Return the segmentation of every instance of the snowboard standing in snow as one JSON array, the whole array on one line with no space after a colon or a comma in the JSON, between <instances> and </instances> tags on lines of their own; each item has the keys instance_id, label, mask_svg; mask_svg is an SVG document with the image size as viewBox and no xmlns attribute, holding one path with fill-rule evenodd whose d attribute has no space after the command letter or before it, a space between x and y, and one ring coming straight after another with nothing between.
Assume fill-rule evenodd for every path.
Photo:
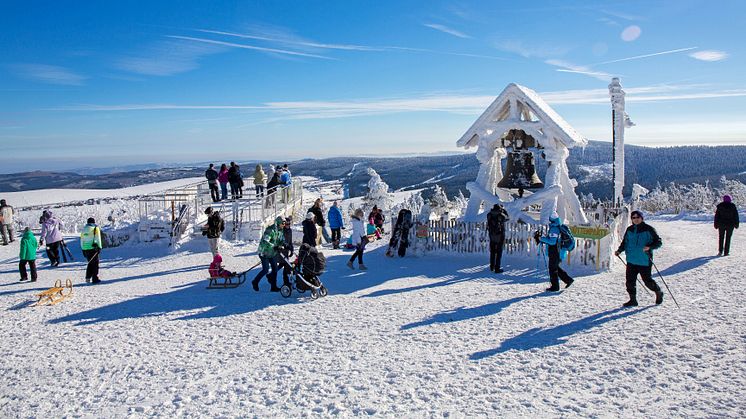
<instances>
[{"instance_id":1,"label":"snowboard standing in snow","mask_svg":"<svg viewBox=\"0 0 746 419\"><path fill-rule=\"evenodd\" d=\"M412 226L412 214L410 210L406 209L403 209L399 211L392 235L386 255L390 257L393 257L395 250L401 258L405 256L407 248L409 245L409 232Z\"/></svg>"}]
</instances>

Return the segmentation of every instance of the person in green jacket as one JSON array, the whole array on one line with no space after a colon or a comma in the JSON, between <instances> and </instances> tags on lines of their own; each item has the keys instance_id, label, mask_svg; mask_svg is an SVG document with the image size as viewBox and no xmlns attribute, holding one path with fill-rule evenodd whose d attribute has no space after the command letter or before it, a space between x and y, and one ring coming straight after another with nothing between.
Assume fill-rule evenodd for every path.
<instances>
[{"instance_id":1,"label":"person in green jacket","mask_svg":"<svg viewBox=\"0 0 746 419\"><path fill-rule=\"evenodd\" d=\"M19 269L21 277L20 281L24 281L28 280L26 268L26 264L29 265L31 273L31 282L35 282L37 279L37 273L35 261L38 244L37 240L28 226L24 230L20 245L20 256Z\"/></svg>"},{"instance_id":2,"label":"person in green jacket","mask_svg":"<svg viewBox=\"0 0 746 419\"><path fill-rule=\"evenodd\" d=\"M258 283L265 274L271 286L271 292L277 292L281 289L277 285L277 265L275 257L278 252L278 248L284 245L284 234L285 220L278 216L275 220L274 224L268 227L264 232L258 248L258 254L262 265L262 269L257 275L252 282L252 286L255 291L259 291Z\"/></svg>"},{"instance_id":3,"label":"person in green jacket","mask_svg":"<svg viewBox=\"0 0 746 419\"><path fill-rule=\"evenodd\" d=\"M100 282L99 275L99 257L102 246L101 234L100 229L95 223L95 219L91 217L87 221L86 225L83 229L80 236L81 248L84 255L88 261L86 272L86 282L91 282L95 284Z\"/></svg>"}]
</instances>

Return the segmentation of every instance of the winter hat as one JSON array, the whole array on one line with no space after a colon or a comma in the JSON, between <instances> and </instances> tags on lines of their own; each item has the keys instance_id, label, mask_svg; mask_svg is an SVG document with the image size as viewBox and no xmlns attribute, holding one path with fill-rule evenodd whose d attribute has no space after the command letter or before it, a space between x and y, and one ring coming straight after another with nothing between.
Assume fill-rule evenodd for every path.
<instances>
[{"instance_id":1,"label":"winter hat","mask_svg":"<svg viewBox=\"0 0 746 419\"><path fill-rule=\"evenodd\" d=\"M6 201L5 199L1 199L0 202L0 206L6 206L7 204L6 205Z\"/></svg>"},{"instance_id":2,"label":"winter hat","mask_svg":"<svg viewBox=\"0 0 746 419\"><path fill-rule=\"evenodd\" d=\"M275 220L275 225L279 226L281 224L285 222L284 218L280 216L277 216Z\"/></svg>"},{"instance_id":3,"label":"winter hat","mask_svg":"<svg viewBox=\"0 0 746 419\"><path fill-rule=\"evenodd\" d=\"M640 217L640 219L644 219L644 217L641 211L637 210L633 211L632 211L630 215L631 217L635 216L635 215Z\"/></svg>"},{"instance_id":4,"label":"winter hat","mask_svg":"<svg viewBox=\"0 0 746 419\"><path fill-rule=\"evenodd\" d=\"M44 210L42 216L46 219L48 219L52 217L52 212L49 210Z\"/></svg>"},{"instance_id":5,"label":"winter hat","mask_svg":"<svg viewBox=\"0 0 746 419\"><path fill-rule=\"evenodd\" d=\"M315 216L312 212L308 212L306 215L306 219L311 220L312 220L316 217Z\"/></svg>"},{"instance_id":6,"label":"winter hat","mask_svg":"<svg viewBox=\"0 0 746 419\"><path fill-rule=\"evenodd\" d=\"M732 199L730 195L724 195L723 198L723 202L729 203L732 202Z\"/></svg>"},{"instance_id":7,"label":"winter hat","mask_svg":"<svg viewBox=\"0 0 746 419\"><path fill-rule=\"evenodd\" d=\"M213 263L222 263L222 256L220 254L217 254L214 256Z\"/></svg>"},{"instance_id":8,"label":"winter hat","mask_svg":"<svg viewBox=\"0 0 746 419\"><path fill-rule=\"evenodd\" d=\"M90 224L95 224L95 219L93 217L89 217L87 220L87 223Z\"/></svg>"}]
</instances>

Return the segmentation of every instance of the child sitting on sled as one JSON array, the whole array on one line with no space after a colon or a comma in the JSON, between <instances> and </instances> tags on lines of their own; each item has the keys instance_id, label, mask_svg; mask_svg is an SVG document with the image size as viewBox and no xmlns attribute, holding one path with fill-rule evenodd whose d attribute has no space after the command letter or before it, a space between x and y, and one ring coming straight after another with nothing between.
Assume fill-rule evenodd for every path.
<instances>
[{"instance_id":1,"label":"child sitting on sled","mask_svg":"<svg viewBox=\"0 0 746 419\"><path fill-rule=\"evenodd\" d=\"M221 278L230 278L238 275L238 273L229 271L223 268L222 263L222 257L220 254L216 254L212 262L209 267L209 273L211 277L216 278L220 277Z\"/></svg>"}]
</instances>

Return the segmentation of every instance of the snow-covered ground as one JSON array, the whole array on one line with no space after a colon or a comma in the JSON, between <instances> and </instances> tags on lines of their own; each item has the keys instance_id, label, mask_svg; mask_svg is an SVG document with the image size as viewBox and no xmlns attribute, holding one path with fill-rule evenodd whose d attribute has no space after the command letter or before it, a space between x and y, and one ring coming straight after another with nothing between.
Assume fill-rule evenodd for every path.
<instances>
[{"instance_id":1,"label":"snow-covered ground","mask_svg":"<svg viewBox=\"0 0 746 419\"><path fill-rule=\"evenodd\" d=\"M536 269L536 259L505 258L505 274L490 273L484 256L435 256L386 258L382 241L373 244L364 257L368 272L347 269L348 252L325 249L329 270L321 277L331 294L319 300L270 293L265 279L258 294L247 284L232 290L206 290L207 266L211 260L204 237L183 244L175 254L156 244L104 249L100 285L85 285L81 261L52 268L40 253L40 280L35 283L18 283L18 243L0 248L0 417L245 417L354 416L407 417L526 417L569 416L624 417L742 417L746 407L746 319L742 233L737 229L730 257L716 258L716 234L709 220L651 219L665 243L655 261L682 307L677 310L668 292L663 306L654 306L650 295L639 289L640 308L620 309L625 298L623 266L615 266L611 272L592 274L568 268L578 281L562 294L545 294L546 281ZM29 307L36 293L67 277L75 282L74 298L51 307ZM222 253L228 269L246 270L257 262L254 247L225 245ZM78 261L82 258L76 241L68 241ZM318 184L313 194L333 196Z\"/></svg>"}]
</instances>

